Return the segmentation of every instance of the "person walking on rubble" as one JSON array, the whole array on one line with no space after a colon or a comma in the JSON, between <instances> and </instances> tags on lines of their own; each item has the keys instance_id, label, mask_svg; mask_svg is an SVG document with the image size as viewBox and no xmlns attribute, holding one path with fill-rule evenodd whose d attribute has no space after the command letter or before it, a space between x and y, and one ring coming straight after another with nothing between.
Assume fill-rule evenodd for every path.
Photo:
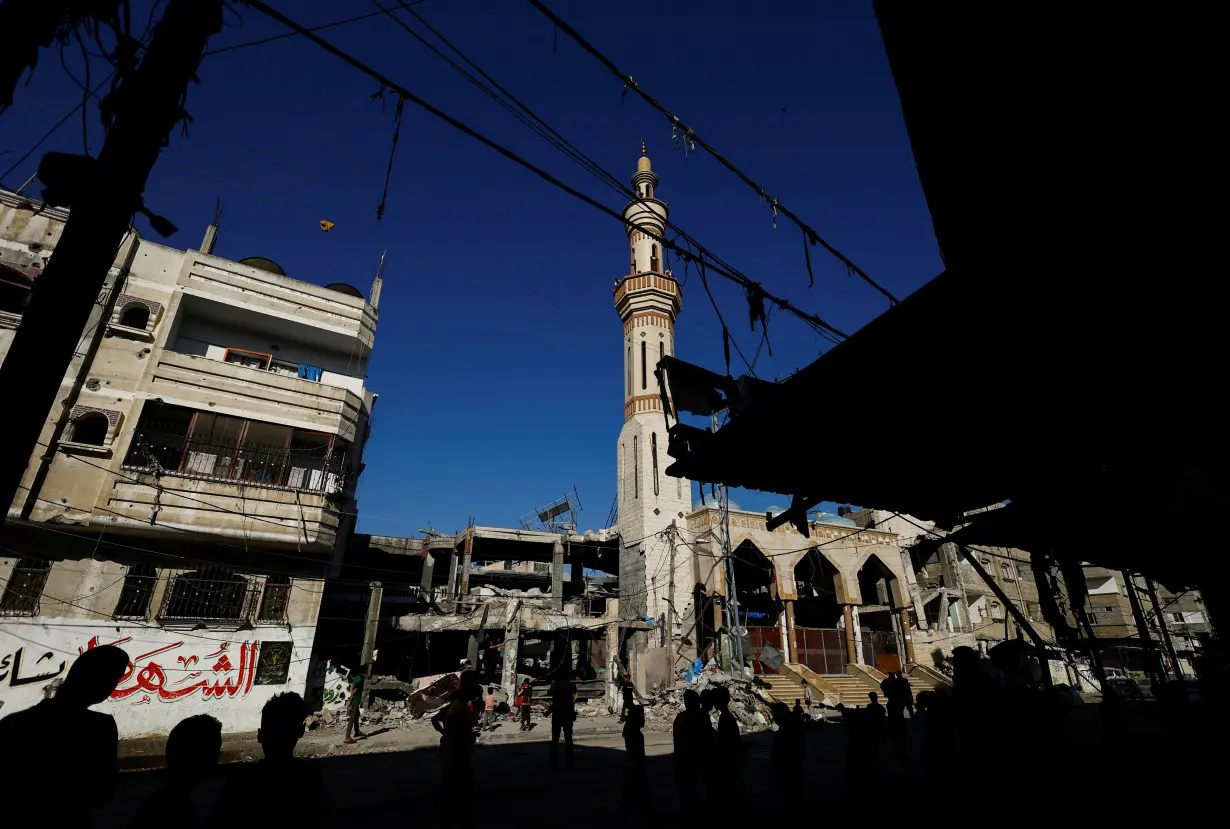
<instances>
[{"instance_id":1,"label":"person walking on rubble","mask_svg":"<svg viewBox=\"0 0 1230 829\"><path fill-rule=\"evenodd\" d=\"M360 719L364 680L362 674L356 671L350 675L350 687L347 702L348 709L347 722L343 743L350 744L357 743L358 738L366 736L360 732Z\"/></svg>"},{"instance_id":2,"label":"person walking on rubble","mask_svg":"<svg viewBox=\"0 0 1230 829\"><path fill-rule=\"evenodd\" d=\"M532 687L530 682L527 678L522 684L517 698L518 712L520 720L520 732L528 732L531 728Z\"/></svg>"},{"instance_id":3,"label":"person walking on rubble","mask_svg":"<svg viewBox=\"0 0 1230 829\"><path fill-rule=\"evenodd\" d=\"M473 807L472 800L474 793L472 760L474 740L474 728L478 714L477 701L482 691L477 672L465 669L460 675L458 688L449 696L449 704L432 717L432 726L441 734L440 749L440 774L441 794L439 806L442 827L464 826Z\"/></svg>"}]
</instances>

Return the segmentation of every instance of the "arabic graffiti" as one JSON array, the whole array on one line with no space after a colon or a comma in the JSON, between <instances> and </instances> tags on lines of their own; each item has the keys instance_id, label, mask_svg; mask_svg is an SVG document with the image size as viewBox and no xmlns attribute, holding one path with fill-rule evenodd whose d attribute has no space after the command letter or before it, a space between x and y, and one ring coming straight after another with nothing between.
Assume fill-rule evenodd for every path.
<instances>
[{"instance_id":1,"label":"arabic graffiti","mask_svg":"<svg viewBox=\"0 0 1230 829\"><path fill-rule=\"evenodd\" d=\"M11 687L18 687L31 684L49 682L64 673L67 667L67 661L60 661L57 667L53 670L27 676L23 676L22 666L26 648L22 647L11 654L0 657L0 684L7 678ZM34 660L34 665L39 666L46 662L54 665L54 652L47 651Z\"/></svg>"},{"instance_id":2,"label":"arabic graffiti","mask_svg":"<svg viewBox=\"0 0 1230 829\"><path fill-rule=\"evenodd\" d=\"M202 697L220 699L246 696L253 686L260 642L244 642L239 645L237 658L232 659L231 642L216 642L216 649L204 655L177 653L172 661L168 655L181 649L186 643L179 641L146 652L132 658L117 688L111 695L112 700L131 699L134 705L149 703L155 698L163 702L172 702L186 698L199 692ZM99 638L94 636L80 652L99 646ZM131 636L107 644L119 645L131 641ZM162 657L162 662L155 661L153 657ZM175 674L168 679L168 670Z\"/></svg>"}]
</instances>

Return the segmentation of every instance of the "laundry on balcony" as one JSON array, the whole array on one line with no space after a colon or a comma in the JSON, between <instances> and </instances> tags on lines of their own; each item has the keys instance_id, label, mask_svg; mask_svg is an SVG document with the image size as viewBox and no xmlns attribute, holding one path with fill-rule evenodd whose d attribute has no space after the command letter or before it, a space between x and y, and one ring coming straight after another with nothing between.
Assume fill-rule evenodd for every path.
<instances>
[{"instance_id":1,"label":"laundry on balcony","mask_svg":"<svg viewBox=\"0 0 1230 829\"><path fill-rule=\"evenodd\" d=\"M298 369L298 377L309 381L320 382L322 378L323 372L323 368L304 364L299 364Z\"/></svg>"}]
</instances>

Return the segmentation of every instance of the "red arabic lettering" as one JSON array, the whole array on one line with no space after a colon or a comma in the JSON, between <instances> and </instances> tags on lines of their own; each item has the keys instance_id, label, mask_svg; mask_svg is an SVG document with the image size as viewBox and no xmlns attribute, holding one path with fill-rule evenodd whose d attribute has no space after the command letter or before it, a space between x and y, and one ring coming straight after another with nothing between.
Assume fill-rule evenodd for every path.
<instances>
[{"instance_id":1,"label":"red arabic lettering","mask_svg":"<svg viewBox=\"0 0 1230 829\"><path fill-rule=\"evenodd\" d=\"M259 642L242 643L240 647L238 673L230 676L236 667L226 655L229 643L224 642L212 656L220 657L211 667L216 679L201 678L204 671L193 671L183 678L179 687L172 687L177 681L168 682L166 671L151 658L180 647L185 643L181 641L160 647L140 655L131 661L117 688L111 695L112 699L125 699L138 694L143 695L132 704L143 704L151 701L153 694L166 703L187 697L199 690L204 697L222 698L248 694L253 685ZM181 671L198 662L199 656L177 656ZM91 639L91 647L96 645L96 641ZM145 662L138 670L137 664Z\"/></svg>"}]
</instances>

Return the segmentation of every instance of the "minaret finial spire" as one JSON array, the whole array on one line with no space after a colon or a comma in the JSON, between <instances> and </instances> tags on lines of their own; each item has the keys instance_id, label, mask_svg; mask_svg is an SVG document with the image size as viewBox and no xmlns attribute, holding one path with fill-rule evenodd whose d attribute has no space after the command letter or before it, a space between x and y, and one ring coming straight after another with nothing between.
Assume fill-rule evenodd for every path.
<instances>
[{"instance_id":1,"label":"minaret finial spire","mask_svg":"<svg viewBox=\"0 0 1230 829\"><path fill-rule=\"evenodd\" d=\"M642 156L646 156L647 155L646 151L646 147L644 139L642 137L641 142L641 146Z\"/></svg>"}]
</instances>

